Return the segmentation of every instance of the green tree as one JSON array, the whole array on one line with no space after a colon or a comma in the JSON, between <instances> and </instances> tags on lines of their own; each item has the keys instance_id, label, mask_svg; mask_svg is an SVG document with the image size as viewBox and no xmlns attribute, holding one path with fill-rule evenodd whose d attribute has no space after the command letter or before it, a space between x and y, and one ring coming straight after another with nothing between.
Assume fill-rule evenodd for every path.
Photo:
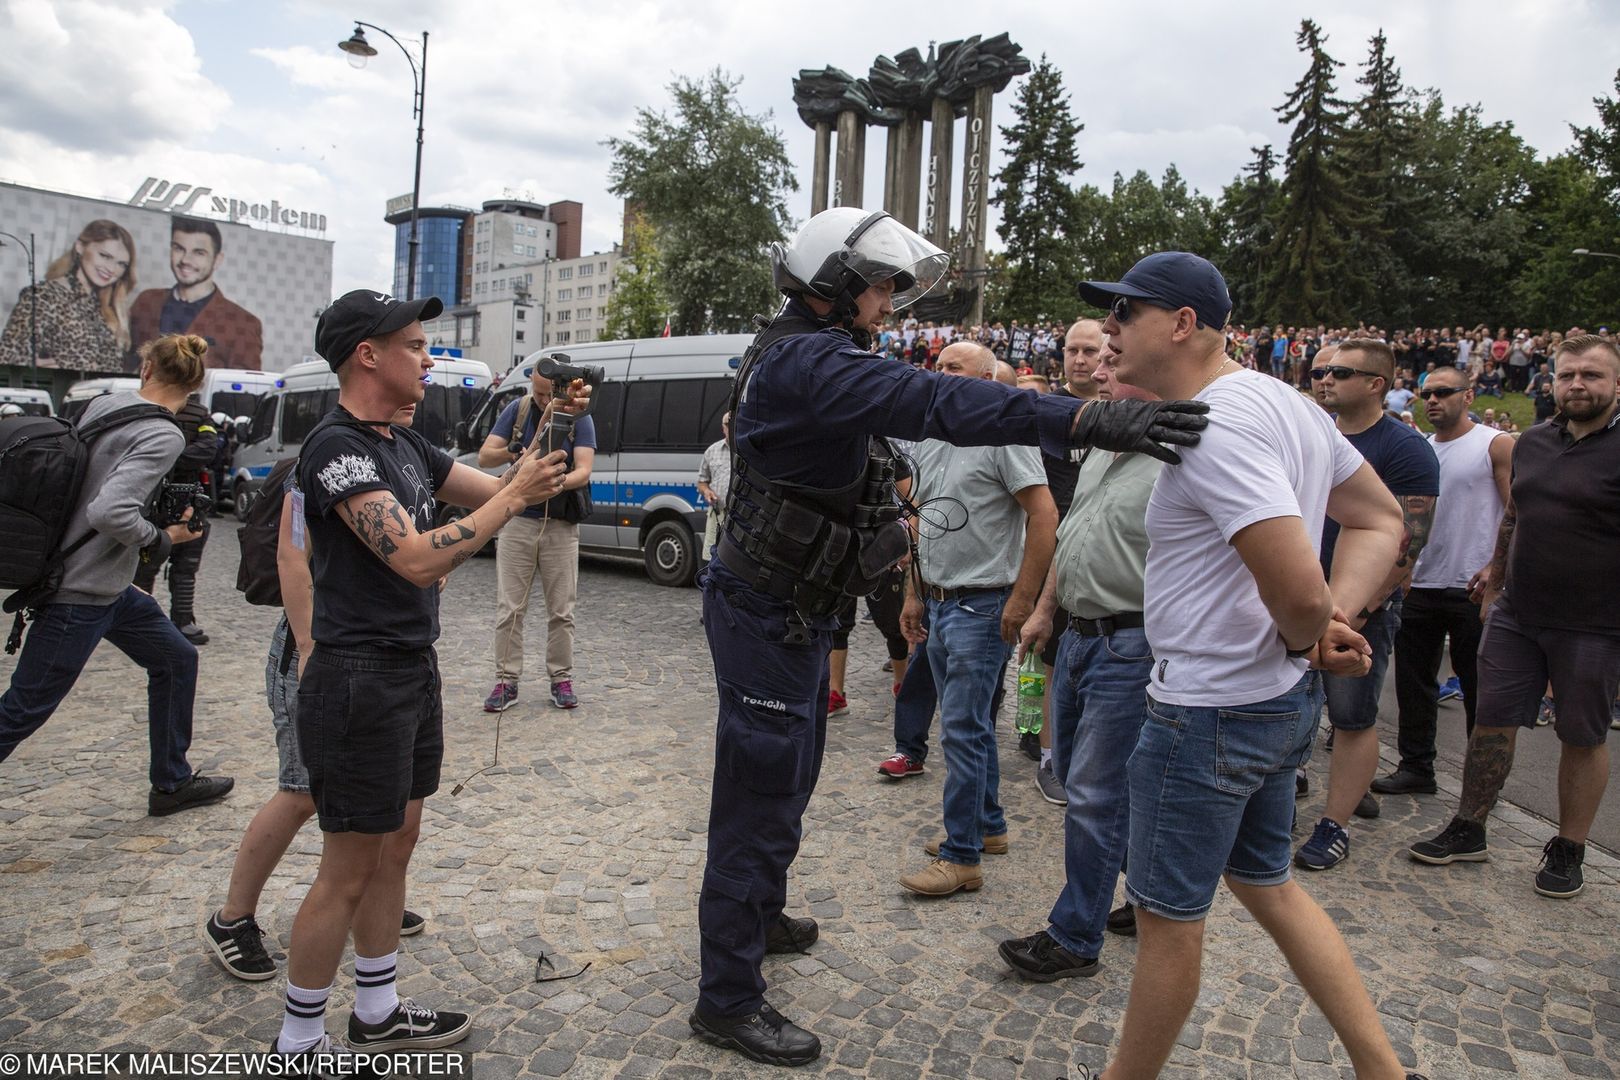
<instances>
[{"instance_id":1,"label":"green tree","mask_svg":"<svg viewBox=\"0 0 1620 1080\"><path fill-rule=\"evenodd\" d=\"M1250 149L1254 156L1241 175L1224 189L1216 216L1226 223L1227 241L1222 250L1221 267L1234 303L1233 320L1249 326L1274 321L1275 305L1268 286L1272 278L1268 259L1275 237L1274 223L1278 214L1280 185L1275 175L1279 162L1270 144Z\"/></svg>"},{"instance_id":2,"label":"green tree","mask_svg":"<svg viewBox=\"0 0 1620 1080\"><path fill-rule=\"evenodd\" d=\"M1346 264L1355 270L1350 281L1360 289L1346 298L1357 317L1385 326L1412 326L1412 242L1424 201L1414 185L1414 106L1404 86L1382 29L1370 39L1369 54L1358 81L1365 91L1356 102L1340 155L1346 176L1367 208L1366 223L1351 236Z\"/></svg>"},{"instance_id":3,"label":"green tree","mask_svg":"<svg viewBox=\"0 0 1620 1080\"><path fill-rule=\"evenodd\" d=\"M1512 290L1515 319L1525 325L1563 329L1578 325L1591 329L1604 324L1612 325L1616 315L1616 298L1620 296L1620 260L1573 255L1573 250L1615 238L1615 213L1603 180L1579 149L1550 159L1536 168L1524 209L1526 222L1525 255Z\"/></svg>"},{"instance_id":4,"label":"green tree","mask_svg":"<svg viewBox=\"0 0 1620 1080\"><path fill-rule=\"evenodd\" d=\"M1217 251L1221 239L1220 219L1214 203L1208 197L1190 190L1175 165L1170 165L1158 184L1142 169L1128 178L1116 172L1110 193L1105 194L1091 184L1083 187L1074 195L1074 248L1077 274L1081 277L1115 279L1145 254L1165 250L1184 250L1207 255Z\"/></svg>"},{"instance_id":5,"label":"green tree","mask_svg":"<svg viewBox=\"0 0 1620 1080\"><path fill-rule=\"evenodd\" d=\"M1335 95L1335 70L1343 65L1325 51L1325 36L1313 21L1305 19L1295 40L1310 59L1310 65L1282 106L1277 107L1281 123L1294 123L1286 154L1286 174L1281 184L1282 205L1276 237L1269 252L1273 277L1269 285L1285 321L1310 323L1343 321L1349 315L1345 297L1360 294L1365 286L1346 259L1350 236L1368 222L1369 216L1340 156L1349 120L1348 104Z\"/></svg>"},{"instance_id":6,"label":"green tree","mask_svg":"<svg viewBox=\"0 0 1620 1080\"><path fill-rule=\"evenodd\" d=\"M626 234L626 247L619 265L607 307L603 339L624 339L656 336L661 332L669 310L660 282L659 253L653 228L640 212L632 212Z\"/></svg>"},{"instance_id":7,"label":"green tree","mask_svg":"<svg viewBox=\"0 0 1620 1080\"><path fill-rule=\"evenodd\" d=\"M1599 125L1594 127L1570 126L1575 139L1575 152L1586 165L1595 171L1602 192L1616 210L1620 212L1620 98L1595 97L1593 101L1599 115ZM1620 95L1620 71L1616 72L1614 83L1616 91Z\"/></svg>"},{"instance_id":8,"label":"green tree","mask_svg":"<svg viewBox=\"0 0 1620 1080\"><path fill-rule=\"evenodd\" d=\"M638 205L656 231L661 282L668 304L674 334L745 331L753 315L775 307L767 246L782 239L789 224L785 195L798 187L781 133L770 122L770 113L758 117L745 112L736 97L738 82L717 68L699 81L678 76L670 85L673 114L640 108L631 136L605 140L614 157L610 169L611 192Z\"/></svg>"},{"instance_id":9,"label":"green tree","mask_svg":"<svg viewBox=\"0 0 1620 1080\"><path fill-rule=\"evenodd\" d=\"M1006 164L993 178L999 185L991 201L1002 209L998 233L1005 244L1008 275L997 317L1025 321L1065 316L1074 306L1075 268L1070 234L1073 228L1074 194L1066 179L1080 168L1075 140L1083 127L1073 116L1060 71L1043 56L1033 71L1020 84L1012 106L1017 122L1000 129L1006 144Z\"/></svg>"}]
</instances>

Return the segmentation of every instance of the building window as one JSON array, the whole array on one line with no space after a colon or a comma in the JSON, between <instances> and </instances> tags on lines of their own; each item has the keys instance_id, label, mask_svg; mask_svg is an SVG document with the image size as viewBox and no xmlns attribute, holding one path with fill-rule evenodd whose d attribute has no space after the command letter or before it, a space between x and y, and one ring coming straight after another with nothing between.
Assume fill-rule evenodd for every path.
<instances>
[{"instance_id":1,"label":"building window","mask_svg":"<svg viewBox=\"0 0 1620 1080\"><path fill-rule=\"evenodd\" d=\"M526 308L519 306L515 309L516 312L515 317L517 321L526 321Z\"/></svg>"},{"instance_id":2,"label":"building window","mask_svg":"<svg viewBox=\"0 0 1620 1080\"><path fill-rule=\"evenodd\" d=\"M597 295L602 298L608 294L609 286L605 283L599 285Z\"/></svg>"},{"instance_id":3,"label":"building window","mask_svg":"<svg viewBox=\"0 0 1620 1080\"><path fill-rule=\"evenodd\" d=\"M576 317L583 321L591 319L591 308L585 307L577 310Z\"/></svg>"},{"instance_id":4,"label":"building window","mask_svg":"<svg viewBox=\"0 0 1620 1080\"><path fill-rule=\"evenodd\" d=\"M532 257L536 256L536 247L533 245L526 245L525 252L528 257Z\"/></svg>"},{"instance_id":5,"label":"building window","mask_svg":"<svg viewBox=\"0 0 1620 1080\"><path fill-rule=\"evenodd\" d=\"M590 341L594 338L591 331L582 329L578 331L575 340L578 344Z\"/></svg>"},{"instance_id":6,"label":"building window","mask_svg":"<svg viewBox=\"0 0 1620 1080\"><path fill-rule=\"evenodd\" d=\"M557 314L557 320L559 323L571 321L572 315L573 313L569 310L560 310Z\"/></svg>"},{"instance_id":7,"label":"building window","mask_svg":"<svg viewBox=\"0 0 1620 1080\"><path fill-rule=\"evenodd\" d=\"M512 244L512 253L516 255L524 255L524 245L516 243Z\"/></svg>"},{"instance_id":8,"label":"building window","mask_svg":"<svg viewBox=\"0 0 1620 1080\"><path fill-rule=\"evenodd\" d=\"M594 270L593 266L588 263L579 265L578 270L579 277L591 276L593 274Z\"/></svg>"},{"instance_id":9,"label":"building window","mask_svg":"<svg viewBox=\"0 0 1620 1080\"><path fill-rule=\"evenodd\" d=\"M598 264L599 272L606 274L608 271L608 262L604 260Z\"/></svg>"},{"instance_id":10,"label":"building window","mask_svg":"<svg viewBox=\"0 0 1620 1080\"><path fill-rule=\"evenodd\" d=\"M525 330L517 330L515 333L515 340L518 342L524 342L525 338Z\"/></svg>"},{"instance_id":11,"label":"building window","mask_svg":"<svg viewBox=\"0 0 1620 1080\"><path fill-rule=\"evenodd\" d=\"M556 299L560 301L572 299L572 294L573 290L570 288L562 288L557 291Z\"/></svg>"},{"instance_id":12,"label":"building window","mask_svg":"<svg viewBox=\"0 0 1620 1080\"><path fill-rule=\"evenodd\" d=\"M557 275L558 280L571 280L573 276L573 271L571 267L558 268Z\"/></svg>"},{"instance_id":13,"label":"building window","mask_svg":"<svg viewBox=\"0 0 1620 1080\"><path fill-rule=\"evenodd\" d=\"M556 337L559 344L568 344L570 341L570 331L563 330L557 333Z\"/></svg>"}]
</instances>

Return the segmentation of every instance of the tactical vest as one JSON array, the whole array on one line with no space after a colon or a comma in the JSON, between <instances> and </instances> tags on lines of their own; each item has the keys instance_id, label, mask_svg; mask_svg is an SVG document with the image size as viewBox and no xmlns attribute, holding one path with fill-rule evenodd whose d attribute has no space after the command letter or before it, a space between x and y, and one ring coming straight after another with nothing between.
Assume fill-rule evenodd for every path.
<instances>
[{"instance_id":1,"label":"tactical vest","mask_svg":"<svg viewBox=\"0 0 1620 1080\"><path fill-rule=\"evenodd\" d=\"M823 616L835 612L851 597L867 595L882 585L885 573L906 555L910 539L895 494L895 453L883 437L869 438L867 466L852 483L834 489L776 481L743 460L732 440L732 473L719 552L722 563L757 590L792 604L802 616ZM824 331L819 323L791 314L782 314L759 333L742 361L732 397L733 429L743 396L760 356L771 345L787 336Z\"/></svg>"}]
</instances>

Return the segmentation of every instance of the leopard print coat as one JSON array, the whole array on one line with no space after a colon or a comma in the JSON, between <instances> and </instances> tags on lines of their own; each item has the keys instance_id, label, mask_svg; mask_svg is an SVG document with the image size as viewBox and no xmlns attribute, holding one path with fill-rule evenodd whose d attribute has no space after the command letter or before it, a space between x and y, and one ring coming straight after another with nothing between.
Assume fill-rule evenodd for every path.
<instances>
[{"instance_id":1,"label":"leopard print coat","mask_svg":"<svg viewBox=\"0 0 1620 1080\"><path fill-rule=\"evenodd\" d=\"M38 367L120 374L124 372L124 352L113 331L103 319L94 296L82 288L74 278L48 279L36 286L23 289L0 338L0 365L25 366L30 362L30 291L37 288Z\"/></svg>"}]
</instances>

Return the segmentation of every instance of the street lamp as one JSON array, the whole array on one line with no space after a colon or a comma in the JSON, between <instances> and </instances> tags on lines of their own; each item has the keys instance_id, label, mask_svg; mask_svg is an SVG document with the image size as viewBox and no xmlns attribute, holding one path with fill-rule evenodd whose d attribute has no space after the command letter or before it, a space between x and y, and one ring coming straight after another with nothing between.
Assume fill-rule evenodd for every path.
<instances>
[{"instance_id":1,"label":"street lamp","mask_svg":"<svg viewBox=\"0 0 1620 1080\"><path fill-rule=\"evenodd\" d=\"M35 372L37 357L37 300L38 292L35 274L35 236L31 232L25 246L21 238L8 232L0 232L0 237L8 238L20 247L25 247L29 279L30 312L29 317L30 338L29 369L31 377ZM0 247L5 247L4 241L0 239Z\"/></svg>"},{"instance_id":2,"label":"street lamp","mask_svg":"<svg viewBox=\"0 0 1620 1080\"><path fill-rule=\"evenodd\" d=\"M1575 255L1616 259L1620 259L1620 254L1592 251L1586 248L1575 248L1571 253Z\"/></svg>"},{"instance_id":3,"label":"street lamp","mask_svg":"<svg viewBox=\"0 0 1620 1080\"><path fill-rule=\"evenodd\" d=\"M406 289L406 300L414 300L419 239L418 219L423 139L423 124L428 33L424 30L421 35L421 63L419 68L413 56L395 36L380 26L356 20L353 36L337 44L338 48L347 54L351 66L357 69L364 67L369 59L377 54L377 50L367 41L363 28L370 28L385 35L401 49L411 67L414 91L413 104L413 118L417 120L415 166L411 210L411 229L408 244L408 263Z\"/></svg>"}]
</instances>

